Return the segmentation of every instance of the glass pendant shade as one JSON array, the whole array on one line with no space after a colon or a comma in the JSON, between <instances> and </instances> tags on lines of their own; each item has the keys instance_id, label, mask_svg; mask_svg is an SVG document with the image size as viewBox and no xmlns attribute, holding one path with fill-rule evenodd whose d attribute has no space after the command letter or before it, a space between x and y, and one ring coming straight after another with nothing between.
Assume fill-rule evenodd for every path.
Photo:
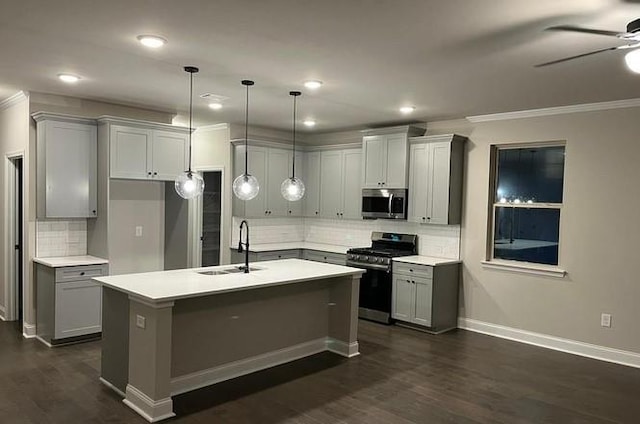
<instances>
[{"instance_id":1,"label":"glass pendant shade","mask_svg":"<svg viewBox=\"0 0 640 424\"><path fill-rule=\"evenodd\" d=\"M296 177L292 177L283 181L281 185L281 193L284 198L289 201L296 201L300 200L304 196L305 190L305 186L302 180Z\"/></svg>"},{"instance_id":2,"label":"glass pendant shade","mask_svg":"<svg viewBox=\"0 0 640 424\"><path fill-rule=\"evenodd\" d=\"M204 189L204 181L202 177L198 172L186 171L176 178L175 183L175 190L179 196L185 199L189 199L194 198L202 194Z\"/></svg>"},{"instance_id":3,"label":"glass pendant shade","mask_svg":"<svg viewBox=\"0 0 640 424\"><path fill-rule=\"evenodd\" d=\"M281 185L281 193L284 199L291 202L300 200L303 198L305 191L305 186L302 179L295 177L295 160L296 156L295 152L296 132L296 98L301 95L301 91L290 91L290 94L293 98L293 143L292 166L292 172L291 177L284 180Z\"/></svg>"},{"instance_id":4,"label":"glass pendant shade","mask_svg":"<svg viewBox=\"0 0 640 424\"><path fill-rule=\"evenodd\" d=\"M193 126L192 128L193 106L193 74L199 72L198 67L189 66L184 67L184 71L190 74L189 123L188 170L185 171L177 176L175 180L175 190L178 195L184 199L191 199L201 195L204 189L204 181L201 175L191 170L192 140Z\"/></svg>"},{"instance_id":5,"label":"glass pendant shade","mask_svg":"<svg viewBox=\"0 0 640 424\"><path fill-rule=\"evenodd\" d=\"M233 191L236 197L237 197L241 200L250 200L254 198L258 195L259 191L259 184L257 179L253 176L249 174L242 174L235 179L233 183Z\"/></svg>"}]
</instances>

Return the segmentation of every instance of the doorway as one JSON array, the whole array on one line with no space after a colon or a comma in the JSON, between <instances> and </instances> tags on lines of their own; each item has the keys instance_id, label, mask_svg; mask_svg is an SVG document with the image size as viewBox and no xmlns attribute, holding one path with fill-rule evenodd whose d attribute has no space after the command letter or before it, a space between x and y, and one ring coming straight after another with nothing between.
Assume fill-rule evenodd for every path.
<instances>
[{"instance_id":1,"label":"doorway","mask_svg":"<svg viewBox=\"0 0 640 424\"><path fill-rule=\"evenodd\" d=\"M8 280L5 293L7 298L5 314L5 319L9 321L16 321L16 327L21 333L24 316L24 210L24 168L22 155L13 155L8 157L6 178L7 200L8 207L5 211L8 219L9 229L6 241Z\"/></svg>"},{"instance_id":2,"label":"doorway","mask_svg":"<svg viewBox=\"0 0 640 424\"><path fill-rule=\"evenodd\" d=\"M201 215L200 252L201 266L203 267L220 265L221 255L221 249L222 201L222 171L204 171L202 174L204 180L205 186L202 198L200 211Z\"/></svg>"}]
</instances>

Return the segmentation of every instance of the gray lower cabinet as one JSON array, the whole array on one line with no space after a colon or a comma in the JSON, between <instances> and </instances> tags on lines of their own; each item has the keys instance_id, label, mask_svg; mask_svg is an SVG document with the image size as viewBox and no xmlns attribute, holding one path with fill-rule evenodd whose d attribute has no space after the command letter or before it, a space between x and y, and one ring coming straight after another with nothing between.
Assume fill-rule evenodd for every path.
<instances>
[{"instance_id":1,"label":"gray lower cabinet","mask_svg":"<svg viewBox=\"0 0 640 424\"><path fill-rule=\"evenodd\" d=\"M417 327L435 333L440 333L457 327L459 278L459 264L450 264L434 266L394 262L393 267L392 310L392 317L400 323Z\"/></svg>"},{"instance_id":2,"label":"gray lower cabinet","mask_svg":"<svg viewBox=\"0 0 640 424\"><path fill-rule=\"evenodd\" d=\"M342 254L305 249L303 252L303 259L308 260L319 262L328 263L338 265L345 265L346 261L346 255Z\"/></svg>"},{"instance_id":3,"label":"gray lower cabinet","mask_svg":"<svg viewBox=\"0 0 640 424\"><path fill-rule=\"evenodd\" d=\"M42 340L52 345L71 341L78 337L94 335L101 332L102 288L98 283L93 282L91 278L108 274L108 265L89 265L55 268L36 263L36 334Z\"/></svg>"}]
</instances>

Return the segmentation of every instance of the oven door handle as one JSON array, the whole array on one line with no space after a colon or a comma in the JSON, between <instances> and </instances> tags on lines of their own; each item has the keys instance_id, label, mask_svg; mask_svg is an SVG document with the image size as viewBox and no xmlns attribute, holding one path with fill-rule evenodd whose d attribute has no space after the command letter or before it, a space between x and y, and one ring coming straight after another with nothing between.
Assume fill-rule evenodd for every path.
<instances>
[{"instance_id":1,"label":"oven door handle","mask_svg":"<svg viewBox=\"0 0 640 424\"><path fill-rule=\"evenodd\" d=\"M388 273L392 272L390 267L385 265L369 264L364 264L356 262L348 261L346 261L346 265L362 269L368 269L385 271Z\"/></svg>"},{"instance_id":2,"label":"oven door handle","mask_svg":"<svg viewBox=\"0 0 640 424\"><path fill-rule=\"evenodd\" d=\"M388 206L388 214L390 218L392 215L392 206L394 195L392 194L389 195Z\"/></svg>"}]
</instances>

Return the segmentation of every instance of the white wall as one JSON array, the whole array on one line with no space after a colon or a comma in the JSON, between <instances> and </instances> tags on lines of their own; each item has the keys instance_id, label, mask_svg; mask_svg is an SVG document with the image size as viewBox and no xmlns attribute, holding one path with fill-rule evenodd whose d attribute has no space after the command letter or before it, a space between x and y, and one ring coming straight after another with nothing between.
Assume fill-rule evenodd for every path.
<instances>
[{"instance_id":1,"label":"white wall","mask_svg":"<svg viewBox=\"0 0 640 424\"><path fill-rule=\"evenodd\" d=\"M7 155L18 153L23 154L23 162L24 184L26 195L23 201L24 210L26 216L24 256L26 261L33 257L35 246L35 196L28 195L28 188L35 184L33 156L36 151L31 152L29 146L29 96L21 92L0 103L0 158L1 162L0 171L0 196L3 206L0 211L0 315L4 316L7 300L5 296L5 291L12 282L8 281L9 260L13 257L13 249L6 250L7 242L13 224L7 221L9 207L7 206L8 196L6 176L7 176L11 165ZM24 277L25 291L25 323L35 323L35 316L33 303L32 274L32 267L26 267L26 273Z\"/></svg>"},{"instance_id":2,"label":"white wall","mask_svg":"<svg viewBox=\"0 0 640 424\"><path fill-rule=\"evenodd\" d=\"M429 125L429 134L452 131L470 135L470 140L466 147L466 165L464 207L462 230L463 287L461 299L461 316L477 320L613 348L640 353L640 337L638 333L640 288L636 263L638 256L640 192L637 187L640 177L639 109L634 108L481 123L444 122ZM560 266L569 273L563 279L529 275L485 268L481 264L486 254L489 182L489 151L491 143L537 142L536 141L566 140L564 204L561 214ZM600 327L601 312L612 313L612 328Z\"/></svg>"}]
</instances>

